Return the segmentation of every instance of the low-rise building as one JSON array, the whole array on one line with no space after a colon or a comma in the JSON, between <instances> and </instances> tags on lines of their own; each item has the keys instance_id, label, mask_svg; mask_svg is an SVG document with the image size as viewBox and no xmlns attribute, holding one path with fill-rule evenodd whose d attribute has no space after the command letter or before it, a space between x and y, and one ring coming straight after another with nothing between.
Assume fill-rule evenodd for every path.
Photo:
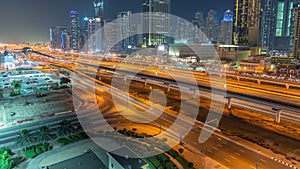
<instances>
[{"instance_id":1,"label":"low-rise building","mask_svg":"<svg viewBox=\"0 0 300 169\"><path fill-rule=\"evenodd\" d=\"M128 148L125 146L123 146L111 152L107 153L109 158L109 169L147 169L148 165L149 164L142 159L137 157L139 156L137 155ZM124 157L119 155L126 155Z\"/></svg>"}]
</instances>

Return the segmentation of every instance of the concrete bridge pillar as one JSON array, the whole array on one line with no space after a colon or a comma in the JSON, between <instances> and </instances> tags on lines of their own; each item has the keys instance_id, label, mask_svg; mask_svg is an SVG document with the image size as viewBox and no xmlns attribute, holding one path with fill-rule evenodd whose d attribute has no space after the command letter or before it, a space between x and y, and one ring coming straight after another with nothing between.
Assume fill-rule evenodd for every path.
<instances>
[{"instance_id":1,"label":"concrete bridge pillar","mask_svg":"<svg viewBox=\"0 0 300 169\"><path fill-rule=\"evenodd\" d=\"M148 81L148 79L145 79L144 85L146 86Z\"/></svg>"},{"instance_id":2,"label":"concrete bridge pillar","mask_svg":"<svg viewBox=\"0 0 300 169\"><path fill-rule=\"evenodd\" d=\"M238 76L237 75L237 80L240 81L240 77Z\"/></svg>"},{"instance_id":3,"label":"concrete bridge pillar","mask_svg":"<svg viewBox=\"0 0 300 169\"><path fill-rule=\"evenodd\" d=\"M257 80L257 83L260 84L261 84L261 80Z\"/></svg>"},{"instance_id":4,"label":"concrete bridge pillar","mask_svg":"<svg viewBox=\"0 0 300 169\"><path fill-rule=\"evenodd\" d=\"M277 110L276 115L276 123L280 123L281 119L282 110Z\"/></svg>"},{"instance_id":5,"label":"concrete bridge pillar","mask_svg":"<svg viewBox=\"0 0 300 169\"><path fill-rule=\"evenodd\" d=\"M168 86L167 90L169 93L171 89L171 85L169 83Z\"/></svg>"},{"instance_id":6,"label":"concrete bridge pillar","mask_svg":"<svg viewBox=\"0 0 300 169\"><path fill-rule=\"evenodd\" d=\"M232 98L231 97L227 97L228 104L227 102L228 106L228 109L231 109L231 100Z\"/></svg>"},{"instance_id":7,"label":"concrete bridge pillar","mask_svg":"<svg viewBox=\"0 0 300 169\"><path fill-rule=\"evenodd\" d=\"M289 89L290 87L291 86L287 83L286 85L286 89Z\"/></svg>"}]
</instances>

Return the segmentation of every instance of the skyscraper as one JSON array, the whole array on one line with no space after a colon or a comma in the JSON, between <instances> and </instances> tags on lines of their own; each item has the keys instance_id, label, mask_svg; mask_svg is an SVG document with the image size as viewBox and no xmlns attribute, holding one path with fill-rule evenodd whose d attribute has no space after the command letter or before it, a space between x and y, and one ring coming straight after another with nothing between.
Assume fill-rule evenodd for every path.
<instances>
[{"instance_id":1,"label":"skyscraper","mask_svg":"<svg viewBox=\"0 0 300 169\"><path fill-rule=\"evenodd\" d=\"M122 40L123 41L119 42L119 47L120 51L124 51L130 48L130 49L133 47L131 43L132 43L132 39L131 38L132 34L131 29L132 22L130 16L131 15L132 15L131 11L121 11L123 12L119 12L117 17L117 21L118 35Z\"/></svg>"},{"instance_id":2,"label":"skyscraper","mask_svg":"<svg viewBox=\"0 0 300 169\"><path fill-rule=\"evenodd\" d=\"M260 32L260 46L267 47L270 49L271 46L273 46L274 33L273 30L275 30L275 15L274 17L275 11L274 4L274 0L262 0L261 3L261 16L260 23L261 27Z\"/></svg>"},{"instance_id":3,"label":"skyscraper","mask_svg":"<svg viewBox=\"0 0 300 169\"><path fill-rule=\"evenodd\" d=\"M103 16L104 8L104 2L101 0L94 0L93 2L94 12L94 16L89 18L87 17L85 22L87 26L86 30L87 32L86 34L87 36L85 44L85 50L94 53L102 51L102 50L104 43L104 30L100 29L104 26L104 20Z\"/></svg>"},{"instance_id":4,"label":"skyscraper","mask_svg":"<svg viewBox=\"0 0 300 169\"><path fill-rule=\"evenodd\" d=\"M197 29L194 30L194 42L197 43L203 42L205 38L204 37L204 33L206 32L205 23L204 17L202 12L201 11L197 11L197 13L196 11L192 20L192 24L196 26Z\"/></svg>"},{"instance_id":5,"label":"skyscraper","mask_svg":"<svg viewBox=\"0 0 300 169\"><path fill-rule=\"evenodd\" d=\"M95 16L95 18L101 18L103 21L104 6L104 2L101 0L95 0L93 1Z\"/></svg>"},{"instance_id":6,"label":"skyscraper","mask_svg":"<svg viewBox=\"0 0 300 169\"><path fill-rule=\"evenodd\" d=\"M300 7L297 7L295 10L295 18L294 31L293 48L293 56L300 61Z\"/></svg>"},{"instance_id":7,"label":"skyscraper","mask_svg":"<svg viewBox=\"0 0 300 169\"><path fill-rule=\"evenodd\" d=\"M162 43L169 43L170 39L168 36L169 36L170 23L169 16L171 7L171 1L169 0L145 0L143 4L143 32L147 32L143 37L143 41L144 45L149 46L158 45Z\"/></svg>"},{"instance_id":8,"label":"skyscraper","mask_svg":"<svg viewBox=\"0 0 300 169\"><path fill-rule=\"evenodd\" d=\"M206 19L206 34L209 39L214 42L218 42L218 37L219 37L218 33L219 29L219 17L216 11L214 10L210 10L208 13L208 15Z\"/></svg>"},{"instance_id":9,"label":"skyscraper","mask_svg":"<svg viewBox=\"0 0 300 169\"><path fill-rule=\"evenodd\" d=\"M197 13L196 11L192 20L193 25L197 26L201 31L205 32L205 22L203 14L201 11L197 11Z\"/></svg>"},{"instance_id":10,"label":"skyscraper","mask_svg":"<svg viewBox=\"0 0 300 169\"><path fill-rule=\"evenodd\" d=\"M230 10L226 10L224 14L223 19L221 22L221 26L219 36L219 40L221 43L228 44L228 45L232 44L232 36L233 20L233 12Z\"/></svg>"},{"instance_id":11,"label":"skyscraper","mask_svg":"<svg viewBox=\"0 0 300 169\"><path fill-rule=\"evenodd\" d=\"M241 45L258 46L259 42L260 24L260 0L245 0L241 1L239 0L235 0L234 16L233 35L233 43L236 45Z\"/></svg>"},{"instance_id":12,"label":"skyscraper","mask_svg":"<svg viewBox=\"0 0 300 169\"><path fill-rule=\"evenodd\" d=\"M101 29L102 25L101 19L100 18L96 18L92 17L88 19L88 38L87 43L89 43L85 46L88 46L89 51L93 53L98 52L100 52L102 49L104 41L104 37L103 36L104 30Z\"/></svg>"},{"instance_id":13,"label":"skyscraper","mask_svg":"<svg viewBox=\"0 0 300 169\"><path fill-rule=\"evenodd\" d=\"M70 44L71 50L78 51L80 50L80 33L79 16L79 12L75 11L71 11L70 14Z\"/></svg>"},{"instance_id":14,"label":"skyscraper","mask_svg":"<svg viewBox=\"0 0 300 169\"><path fill-rule=\"evenodd\" d=\"M275 15L274 13L275 20L273 28L274 30L272 31L274 35L275 35L273 40L274 44L270 47L272 51L273 55L278 54L282 54L286 55L291 52L292 43L292 39L294 28L293 30L294 24L294 14L293 9L296 5L296 3L294 3L294 0L275 0L274 3Z\"/></svg>"},{"instance_id":15,"label":"skyscraper","mask_svg":"<svg viewBox=\"0 0 300 169\"><path fill-rule=\"evenodd\" d=\"M67 26L54 26L54 27L50 29L50 43L51 49L67 50L67 41L68 31Z\"/></svg>"},{"instance_id":16,"label":"skyscraper","mask_svg":"<svg viewBox=\"0 0 300 169\"><path fill-rule=\"evenodd\" d=\"M269 48L270 55L287 55L291 52L292 48L293 39L294 31L294 23L295 19L294 14L294 8L298 6L299 2L295 0L262 0L261 5L261 23L260 42L261 46L265 46Z\"/></svg>"}]
</instances>

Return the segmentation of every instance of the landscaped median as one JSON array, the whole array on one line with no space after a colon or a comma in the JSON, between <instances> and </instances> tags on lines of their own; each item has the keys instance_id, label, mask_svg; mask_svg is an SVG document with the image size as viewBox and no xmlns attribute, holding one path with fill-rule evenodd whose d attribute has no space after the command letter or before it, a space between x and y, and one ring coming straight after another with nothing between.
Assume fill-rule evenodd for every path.
<instances>
[{"instance_id":1,"label":"landscaped median","mask_svg":"<svg viewBox=\"0 0 300 169\"><path fill-rule=\"evenodd\" d=\"M150 167L154 169L165 169L163 168L169 169L173 169L183 167L181 168L188 169L194 169L194 164L185 159L181 154L182 154L184 150L180 148L177 153L176 149L171 149L164 153L151 157L145 158L145 159L149 164ZM127 128L119 129L118 131L116 127L114 129L120 133L129 137L138 138L142 138L153 137L153 135L149 135L143 132L142 133L138 132L138 128L132 128L131 130ZM167 138L163 138L161 141L162 144L166 144ZM162 146L163 145L155 145L156 148L158 148ZM153 146L154 145L149 145L149 147Z\"/></svg>"},{"instance_id":2,"label":"landscaped median","mask_svg":"<svg viewBox=\"0 0 300 169\"><path fill-rule=\"evenodd\" d=\"M34 145L23 149L23 153L27 158L31 158L31 159L45 152L52 150L53 146L48 143L42 143L40 144Z\"/></svg>"},{"instance_id":3,"label":"landscaped median","mask_svg":"<svg viewBox=\"0 0 300 169\"><path fill-rule=\"evenodd\" d=\"M74 135L73 135L63 138L58 139L57 142L61 144L61 146L62 146L76 142L90 138L85 134L87 133L79 133Z\"/></svg>"}]
</instances>

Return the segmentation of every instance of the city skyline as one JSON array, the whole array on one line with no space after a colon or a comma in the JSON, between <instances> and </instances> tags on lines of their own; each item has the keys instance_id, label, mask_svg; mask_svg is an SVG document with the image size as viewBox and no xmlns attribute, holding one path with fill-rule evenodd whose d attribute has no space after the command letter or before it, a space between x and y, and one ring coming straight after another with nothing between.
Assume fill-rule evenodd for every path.
<instances>
[{"instance_id":1,"label":"city skyline","mask_svg":"<svg viewBox=\"0 0 300 169\"><path fill-rule=\"evenodd\" d=\"M26 1L26 2L19 0L15 0L11 1L6 1L2 2L2 8L0 11L0 21L2 21L0 29L0 42L7 42L11 43L16 42L36 42L40 41L47 42L49 41L49 29L55 25L66 25L69 21L69 13L72 9L78 11L80 19L81 19L87 16L93 16L94 13L92 1L86 1L80 0L75 3L70 3L70 1L60 1L56 0L40 3L40 1L34 0ZM171 9L171 13L178 16L191 21L195 12L199 10L203 12L205 17L210 9L215 9L221 17L226 9L233 9L233 0L226 0L226 2L219 5L218 0L213 0L208 2L192 0L187 3L176 1L172 1ZM112 0L108 2L104 1L104 19L114 19L117 17L117 13L125 10L129 10L135 13L142 11L142 2L137 0L131 0L130 3L117 3L116 0ZM18 3L18 6L14 5ZM188 10L182 10L184 9L190 9Z\"/></svg>"}]
</instances>

